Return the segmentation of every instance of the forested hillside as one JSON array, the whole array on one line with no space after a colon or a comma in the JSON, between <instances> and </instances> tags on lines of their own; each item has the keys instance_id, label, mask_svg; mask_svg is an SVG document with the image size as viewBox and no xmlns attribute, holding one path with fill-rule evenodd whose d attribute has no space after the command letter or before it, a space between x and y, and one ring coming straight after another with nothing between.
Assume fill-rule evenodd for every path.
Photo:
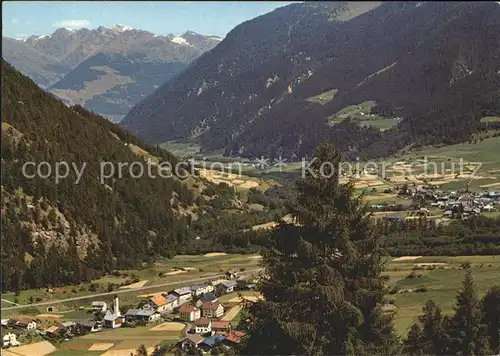
<instances>
[{"instance_id":1,"label":"forested hillside","mask_svg":"<svg viewBox=\"0 0 500 356\"><path fill-rule=\"evenodd\" d=\"M53 96L38 88L32 80L19 73L6 62L2 62L2 263L2 289L7 290L77 283L120 268L130 268L159 257L169 257L179 252L188 253L200 247L193 246L194 241L208 249L233 247L232 243L219 245L216 233L233 231L249 224L263 223L282 215L279 204L266 210L250 212L229 187L216 186L201 178L189 175L187 179L161 177L155 164L151 164L149 176L146 158L159 162L170 162L174 167L178 160L166 151L145 144L107 120L80 107L68 107ZM35 168L30 165L25 171L34 178L23 176L23 165L27 162L47 162L52 168L52 175L45 179L35 174ZM67 162L70 168L68 176L56 183L54 175L56 163ZM143 166L144 174L139 176L139 162ZM108 162L105 169L101 171L101 162ZM111 164L115 170L114 175L109 174ZM101 184L101 172L107 174ZM48 171L45 165L41 171L44 175ZM128 167L135 162L131 172ZM120 162L125 166L119 170Z\"/></svg>"}]
</instances>

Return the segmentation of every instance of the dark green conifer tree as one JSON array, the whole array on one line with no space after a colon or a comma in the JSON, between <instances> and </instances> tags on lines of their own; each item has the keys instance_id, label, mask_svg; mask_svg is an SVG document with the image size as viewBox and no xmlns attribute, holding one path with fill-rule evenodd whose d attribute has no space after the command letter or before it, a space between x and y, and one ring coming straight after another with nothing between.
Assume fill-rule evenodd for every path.
<instances>
[{"instance_id":1,"label":"dark green conifer tree","mask_svg":"<svg viewBox=\"0 0 500 356\"><path fill-rule=\"evenodd\" d=\"M404 355L423 355L422 334L421 336L422 331L421 327L417 324L413 324L411 328L408 333L407 338L404 342Z\"/></svg>"},{"instance_id":2,"label":"dark green conifer tree","mask_svg":"<svg viewBox=\"0 0 500 356\"><path fill-rule=\"evenodd\" d=\"M421 345L423 354L428 355L443 355L447 354L447 344L448 344L443 324L443 317L440 309L432 300L428 300L423 309L424 313L422 317L423 326L421 336Z\"/></svg>"},{"instance_id":3,"label":"dark green conifer tree","mask_svg":"<svg viewBox=\"0 0 500 356\"><path fill-rule=\"evenodd\" d=\"M481 302L481 307L483 315L482 323L486 325L488 333L489 346L493 354L498 354L500 351L500 284L491 288L484 297Z\"/></svg>"},{"instance_id":4,"label":"dark green conifer tree","mask_svg":"<svg viewBox=\"0 0 500 356\"><path fill-rule=\"evenodd\" d=\"M481 323L482 319L481 307L470 269L467 269L462 287L456 298L455 313L450 322L448 331L450 336L451 342L448 354L463 355L489 355L489 347L486 326Z\"/></svg>"},{"instance_id":5,"label":"dark green conifer tree","mask_svg":"<svg viewBox=\"0 0 500 356\"><path fill-rule=\"evenodd\" d=\"M323 143L316 150L310 170L305 170L305 176L297 182L297 198L290 208L295 221L291 224L283 223L270 236L270 246L262 251L264 276L258 287L266 300L249 305L249 319L243 326L249 334L240 350L241 354L263 355L275 354L340 355L397 354L398 341L393 330L392 317L383 314L380 308L385 292L385 280L381 275L383 268L379 236L361 198L354 197L353 183L340 184L339 168L340 156L329 143Z\"/></svg>"}]
</instances>

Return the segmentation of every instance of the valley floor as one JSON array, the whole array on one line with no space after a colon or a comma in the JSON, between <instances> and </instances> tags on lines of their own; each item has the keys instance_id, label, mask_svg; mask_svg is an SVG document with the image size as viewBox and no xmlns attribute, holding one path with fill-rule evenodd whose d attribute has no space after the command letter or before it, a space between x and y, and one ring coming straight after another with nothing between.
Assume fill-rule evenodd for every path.
<instances>
[{"instance_id":1,"label":"valley floor","mask_svg":"<svg viewBox=\"0 0 500 356\"><path fill-rule=\"evenodd\" d=\"M462 267L464 263L470 263L477 288L481 296L495 284L500 284L500 256L427 257L417 256L406 256L395 258L387 258L386 273L391 293L387 295L387 301L395 306L394 322L398 333L404 337L412 324L416 322L425 302L430 299L438 303L446 314L452 313L456 294L460 287L465 273ZM160 343L175 343L183 334L183 330L167 330L163 327L154 329L155 324L143 327L114 329L91 334L55 345L57 349L52 355L122 355L129 354L141 344L151 348ZM148 280L148 283L155 283L159 281L158 271L169 271L174 267L185 272L167 277L177 281L180 287L186 281L196 276L209 275L216 271L224 271L231 268L243 271L250 271L258 268L259 255L219 255L179 256L172 260L160 262L148 268L132 271L142 280ZM3 314L3 318L23 315L37 317L42 323L39 328L44 328L54 323L87 317L92 299L88 299L60 304L56 313L47 313L46 307L30 307L19 310L6 310ZM234 292L221 297L220 300L226 308L226 320L231 319L233 324L237 324L241 316L238 294ZM120 299L121 305L128 307L153 294L155 290L148 291L132 290L128 293L121 294ZM17 300L27 303L28 296L40 295L40 291L23 291ZM253 300L260 298L259 293L248 291L243 293L246 299ZM104 283L118 280L113 276L108 276L96 282ZM166 292L165 288L159 288L158 292ZM4 297L8 300L13 299L11 295Z\"/></svg>"}]
</instances>

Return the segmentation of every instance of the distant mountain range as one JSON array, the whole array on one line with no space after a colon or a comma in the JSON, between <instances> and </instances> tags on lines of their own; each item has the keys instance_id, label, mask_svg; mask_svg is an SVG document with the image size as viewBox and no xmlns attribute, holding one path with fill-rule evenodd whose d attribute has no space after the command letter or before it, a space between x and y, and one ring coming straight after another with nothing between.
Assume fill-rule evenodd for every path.
<instances>
[{"instance_id":1,"label":"distant mountain range","mask_svg":"<svg viewBox=\"0 0 500 356\"><path fill-rule=\"evenodd\" d=\"M125 26L117 25L111 29L102 26L92 30L86 29L74 30L59 28L52 35L32 36L26 39L15 39L3 37L2 42L2 57L41 86L71 105L78 104L107 117L114 121L119 121L130 109L136 103L151 93L159 86L184 69L195 59L218 44L222 39L216 36L205 36L189 31L180 36L169 35L159 36L147 31L138 30Z\"/></svg>"},{"instance_id":2,"label":"distant mountain range","mask_svg":"<svg viewBox=\"0 0 500 356\"><path fill-rule=\"evenodd\" d=\"M226 154L250 157L273 156L297 157L309 154L320 141L326 138L334 142L340 150L364 157L386 155L414 145L461 142L482 128L479 118L486 114L500 114L500 5L494 2L305 2L286 6L241 24L232 30L218 46L198 59L185 70L134 107L121 123L123 127L154 143L188 138L201 144L203 150L225 149Z\"/></svg>"}]
</instances>

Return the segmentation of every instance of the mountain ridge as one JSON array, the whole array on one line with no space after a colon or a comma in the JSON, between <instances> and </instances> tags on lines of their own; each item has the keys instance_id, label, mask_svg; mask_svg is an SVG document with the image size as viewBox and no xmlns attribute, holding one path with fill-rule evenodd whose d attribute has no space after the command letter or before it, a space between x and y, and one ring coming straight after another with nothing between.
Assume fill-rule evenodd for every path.
<instances>
[{"instance_id":1,"label":"mountain ridge","mask_svg":"<svg viewBox=\"0 0 500 356\"><path fill-rule=\"evenodd\" d=\"M324 138L334 141L341 150L363 151L365 156L389 154L417 141L438 143L443 137L442 132L433 129L433 112L449 108L444 118L462 131L444 137L457 141L465 139L479 127L479 117L482 109L491 104L500 106L497 90L491 95L482 91L477 100L477 106L467 99L464 105L457 103L464 111L457 119L453 99L447 92L484 82L485 87L493 87L499 78L495 75L489 79L487 74L498 71L499 36L500 28L498 17L500 9L495 2L474 3L470 2L396 2L372 3L359 10L359 4L346 2L332 4L319 2L311 5L303 3L289 5L237 26L215 49L202 56L187 69L134 107L122 122L123 127L154 143L189 137L196 139L205 150L224 149L226 154L253 157L263 155L306 156ZM356 122L344 121L328 126L329 117L348 105L357 105L370 99L376 102L372 113L391 121L402 116L402 122L383 132L370 126L361 128ZM329 102L320 105L308 99L329 91L336 93ZM418 127L426 127L427 132L414 132L414 119ZM470 127L463 126L470 121Z\"/></svg>"},{"instance_id":2,"label":"mountain ridge","mask_svg":"<svg viewBox=\"0 0 500 356\"><path fill-rule=\"evenodd\" d=\"M204 36L190 30L179 36L171 34L163 36L121 25L116 25L112 28L101 26L94 29L83 28L78 30L58 28L52 34L31 36L23 40L19 40L3 37L3 57L23 73L34 79L36 83L55 94L69 105L82 105L88 109L104 115L113 121L119 121L135 103L152 92L158 86L167 81L174 75L186 68L188 64L205 52L210 50L222 40L216 36ZM120 74L125 62L130 63L127 78L119 79L111 73ZM105 72L91 69L87 63L102 62L98 65L109 67ZM137 73L131 72L138 64L143 65ZM104 60L102 54L114 54ZM81 88L79 92L72 89L75 85ZM117 58L117 62L113 62L113 58ZM142 73L149 73L146 77Z\"/></svg>"}]
</instances>

